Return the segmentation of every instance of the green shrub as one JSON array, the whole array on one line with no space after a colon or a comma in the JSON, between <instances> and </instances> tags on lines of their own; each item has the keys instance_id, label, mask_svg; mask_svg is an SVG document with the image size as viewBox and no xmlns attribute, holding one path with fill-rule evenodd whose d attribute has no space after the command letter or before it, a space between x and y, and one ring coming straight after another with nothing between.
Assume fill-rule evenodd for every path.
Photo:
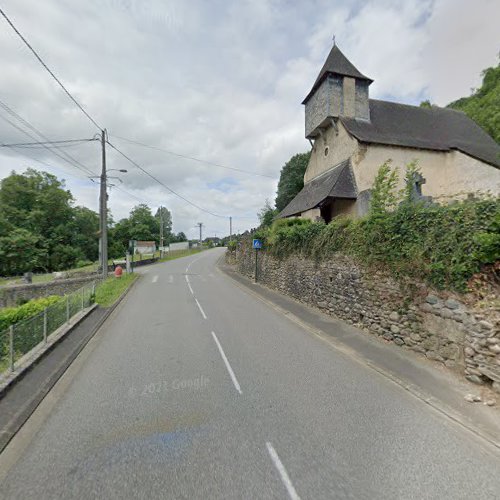
<instances>
[{"instance_id":1,"label":"green shrub","mask_svg":"<svg viewBox=\"0 0 500 500\"><path fill-rule=\"evenodd\" d=\"M62 300L62 297L58 296L50 296L45 298L35 299L30 301L20 306L16 307L5 308L0 310L0 332L4 331L11 325L17 323L41 312L47 307L56 303Z\"/></svg>"},{"instance_id":2,"label":"green shrub","mask_svg":"<svg viewBox=\"0 0 500 500\"><path fill-rule=\"evenodd\" d=\"M278 258L297 255L318 260L331 258L335 252L342 252L367 265L390 270L395 276L408 276L420 279L435 287L466 291L468 280L486 264L494 263L500 259L500 198L470 199L442 205L413 201L410 188L403 189L398 196L395 192L395 178L386 162L382 167L372 194L377 202L366 217L359 219L337 217L328 225L303 219L280 219L274 222L270 229L254 234L266 241L266 249ZM418 171L414 162L407 166L406 180L413 181Z\"/></svg>"},{"instance_id":3,"label":"green shrub","mask_svg":"<svg viewBox=\"0 0 500 500\"><path fill-rule=\"evenodd\" d=\"M495 215L486 231L477 233L474 240L477 246L477 249L475 253L475 258L484 263L493 263L500 259L500 213Z\"/></svg>"},{"instance_id":4,"label":"green shrub","mask_svg":"<svg viewBox=\"0 0 500 500\"><path fill-rule=\"evenodd\" d=\"M88 260L78 260L76 263L76 268L80 268L92 265L93 263L92 261Z\"/></svg>"}]
</instances>

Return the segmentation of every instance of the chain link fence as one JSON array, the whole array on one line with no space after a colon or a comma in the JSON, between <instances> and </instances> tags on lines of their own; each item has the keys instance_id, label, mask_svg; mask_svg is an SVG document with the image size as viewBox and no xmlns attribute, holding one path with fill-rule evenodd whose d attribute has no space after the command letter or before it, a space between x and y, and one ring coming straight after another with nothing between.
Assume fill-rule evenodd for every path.
<instances>
[{"instance_id":1,"label":"chain link fence","mask_svg":"<svg viewBox=\"0 0 500 500\"><path fill-rule=\"evenodd\" d=\"M39 345L47 342L50 335L63 325L70 322L73 316L93 304L94 300L96 283L93 282L63 297L56 303L48 307L36 315L12 325L6 330L0 333L0 374L7 370L14 371L16 363L21 357Z\"/></svg>"}]
</instances>

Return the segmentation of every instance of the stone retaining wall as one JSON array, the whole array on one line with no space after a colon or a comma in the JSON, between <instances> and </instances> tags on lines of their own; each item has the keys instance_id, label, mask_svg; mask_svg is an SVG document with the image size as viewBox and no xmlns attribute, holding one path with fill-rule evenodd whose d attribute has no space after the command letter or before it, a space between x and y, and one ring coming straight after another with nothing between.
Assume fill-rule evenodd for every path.
<instances>
[{"instance_id":1,"label":"stone retaining wall","mask_svg":"<svg viewBox=\"0 0 500 500\"><path fill-rule=\"evenodd\" d=\"M78 289L88 283L99 279L99 275L94 274L90 275L66 279L59 279L44 283L23 284L17 285L5 286L0 288L0 307L6 307L17 306L22 302L37 298L53 295L58 295L62 296Z\"/></svg>"},{"instance_id":2,"label":"stone retaining wall","mask_svg":"<svg viewBox=\"0 0 500 500\"><path fill-rule=\"evenodd\" d=\"M320 263L295 257L279 261L262 250L259 254L258 281L265 285L368 331L405 348L412 349L465 375L468 380L478 384L491 384L496 391L500 393L500 322L491 323L481 314L471 311L456 297L430 291L424 284L412 282L401 283L381 272L365 269L346 256L338 254L329 261ZM239 272L253 278L255 267L255 252L247 247L241 247L235 256L230 256L227 262L235 264Z\"/></svg>"}]
</instances>

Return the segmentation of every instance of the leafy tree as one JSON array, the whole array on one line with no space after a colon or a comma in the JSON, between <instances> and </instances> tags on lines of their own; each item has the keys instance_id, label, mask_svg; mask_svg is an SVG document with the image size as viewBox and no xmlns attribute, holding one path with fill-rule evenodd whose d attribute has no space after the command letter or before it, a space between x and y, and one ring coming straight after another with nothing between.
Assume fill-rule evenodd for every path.
<instances>
[{"instance_id":1,"label":"leafy tree","mask_svg":"<svg viewBox=\"0 0 500 500\"><path fill-rule=\"evenodd\" d=\"M64 181L60 181L53 175L46 172L40 172L29 168L24 174L13 173L1 181L0 188L0 208L5 221L15 227L20 227L35 233L46 235L54 228L67 222L71 216L72 210L73 197L69 191L65 190Z\"/></svg>"},{"instance_id":2,"label":"leafy tree","mask_svg":"<svg viewBox=\"0 0 500 500\"><path fill-rule=\"evenodd\" d=\"M145 204L139 204L133 208L128 219L128 223L129 239L138 240L158 240L159 232L159 227L158 220L153 216L150 208Z\"/></svg>"},{"instance_id":3,"label":"leafy tree","mask_svg":"<svg viewBox=\"0 0 500 500\"><path fill-rule=\"evenodd\" d=\"M274 209L271 205L270 200L266 199L264 207L259 211L258 215L260 222L261 227L269 227L272 225L274 218L279 214L278 210Z\"/></svg>"},{"instance_id":4,"label":"leafy tree","mask_svg":"<svg viewBox=\"0 0 500 500\"><path fill-rule=\"evenodd\" d=\"M398 173L396 169L392 170L390 166L390 160L387 160L379 169L376 178L375 178L371 195L370 208L370 214L373 216L377 216L382 215L395 206L397 201L397 196L395 192L395 188L398 182Z\"/></svg>"},{"instance_id":5,"label":"leafy tree","mask_svg":"<svg viewBox=\"0 0 500 500\"><path fill-rule=\"evenodd\" d=\"M471 96L459 99L449 104L448 107L465 112L471 118L475 121L500 144L500 63L495 67L491 67L484 70L482 74L483 78L481 87L473 92Z\"/></svg>"},{"instance_id":6,"label":"leafy tree","mask_svg":"<svg viewBox=\"0 0 500 500\"><path fill-rule=\"evenodd\" d=\"M277 194L275 202L276 208L278 211L282 211L304 186L304 182L303 178L310 158L310 152L295 155L281 168L280 179L278 185Z\"/></svg>"},{"instance_id":7,"label":"leafy tree","mask_svg":"<svg viewBox=\"0 0 500 500\"><path fill-rule=\"evenodd\" d=\"M77 262L81 260L85 260L85 256L81 249L70 245L62 244L57 244L52 247L52 251L50 255L49 264L50 269L58 271L58 270L62 270L69 269L74 266Z\"/></svg>"},{"instance_id":8,"label":"leafy tree","mask_svg":"<svg viewBox=\"0 0 500 500\"><path fill-rule=\"evenodd\" d=\"M17 275L26 272L44 268L47 256L46 243L43 238L28 231L22 228L16 228L7 235L0 237L0 274L5 275Z\"/></svg>"},{"instance_id":9,"label":"leafy tree","mask_svg":"<svg viewBox=\"0 0 500 500\"><path fill-rule=\"evenodd\" d=\"M169 243L184 242L188 241L188 240L184 232L180 232L176 234L178 235L173 234L171 235Z\"/></svg>"},{"instance_id":10,"label":"leafy tree","mask_svg":"<svg viewBox=\"0 0 500 500\"><path fill-rule=\"evenodd\" d=\"M99 221L99 215L95 212L85 207L78 206L73 209L73 220L71 226L75 228L75 232L72 240L72 244L81 250L85 260L95 261L98 257Z\"/></svg>"},{"instance_id":11,"label":"leafy tree","mask_svg":"<svg viewBox=\"0 0 500 500\"><path fill-rule=\"evenodd\" d=\"M28 271L49 271L67 269L75 266L80 261L94 261L98 259L99 214L85 207L73 206L74 200L71 192L65 189L64 181L49 173L32 169L20 174L14 171L0 182L0 275L17 274ZM111 258L123 257L130 239L159 241L160 209L154 217L148 205L142 204L134 207L128 217L115 224L110 213L108 215L108 250ZM161 209L164 233L166 242L171 235L172 221L171 213L165 208ZM175 236L175 241L187 241L184 232Z\"/></svg>"},{"instance_id":12,"label":"leafy tree","mask_svg":"<svg viewBox=\"0 0 500 500\"><path fill-rule=\"evenodd\" d=\"M170 239L172 228L172 219L171 212L167 208L162 206L157 209L155 216L158 220L159 228L163 223L163 234L164 242L168 242Z\"/></svg>"},{"instance_id":13,"label":"leafy tree","mask_svg":"<svg viewBox=\"0 0 500 500\"><path fill-rule=\"evenodd\" d=\"M426 101L422 101L419 106L423 108L432 108L432 103L428 100L424 100Z\"/></svg>"},{"instance_id":14,"label":"leafy tree","mask_svg":"<svg viewBox=\"0 0 500 500\"><path fill-rule=\"evenodd\" d=\"M64 182L57 179L53 174L29 169L22 174L12 173L1 181L0 186L0 235L6 238L3 242L5 248L10 248L17 241L24 240L26 246L36 241L42 251L25 250L28 257L25 265L20 266L12 252L8 251L4 255L13 260L2 267L5 274L8 268L15 269L20 273L20 267L30 270L47 270L60 269L59 263L53 267L57 259L56 253L60 251L61 246L75 246L75 237L79 232L79 227L73 223L74 219L73 197L69 191L65 189ZM80 251L73 254L85 258L84 252ZM75 261L65 259L70 264L75 264ZM21 229L26 232L15 231Z\"/></svg>"}]
</instances>

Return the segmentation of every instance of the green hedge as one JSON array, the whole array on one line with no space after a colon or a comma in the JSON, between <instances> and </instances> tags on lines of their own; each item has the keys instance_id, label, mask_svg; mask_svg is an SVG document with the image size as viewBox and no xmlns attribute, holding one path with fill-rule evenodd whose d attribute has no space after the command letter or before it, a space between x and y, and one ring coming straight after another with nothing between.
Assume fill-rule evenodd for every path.
<instances>
[{"instance_id":1,"label":"green hedge","mask_svg":"<svg viewBox=\"0 0 500 500\"><path fill-rule=\"evenodd\" d=\"M269 230L258 230L255 236L263 239L269 252L280 258L295 254L319 260L328 259L336 252L347 254L366 264L385 268L397 275L419 278L436 287L465 291L469 279L486 264L490 264L500 260L500 198L466 200L446 205L403 202L389 210L378 210L361 219L336 218L328 225L301 219L278 219Z\"/></svg>"},{"instance_id":2,"label":"green hedge","mask_svg":"<svg viewBox=\"0 0 500 500\"><path fill-rule=\"evenodd\" d=\"M35 299L30 301L20 306L16 307L5 308L0 310L0 332L4 331L11 325L17 323L41 312L47 307L56 303L63 299L59 296L50 296L45 298Z\"/></svg>"}]
</instances>

